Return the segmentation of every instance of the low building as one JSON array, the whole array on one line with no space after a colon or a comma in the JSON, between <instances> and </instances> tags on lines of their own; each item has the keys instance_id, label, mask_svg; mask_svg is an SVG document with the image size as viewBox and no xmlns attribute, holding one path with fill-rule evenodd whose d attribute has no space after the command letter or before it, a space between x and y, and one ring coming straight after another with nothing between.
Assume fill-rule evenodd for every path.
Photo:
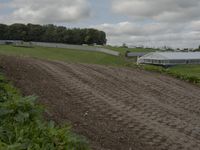
<instances>
[{"instance_id":1,"label":"low building","mask_svg":"<svg viewBox=\"0 0 200 150\"><path fill-rule=\"evenodd\" d=\"M125 56L128 57L141 57L147 54L147 52L126 52Z\"/></svg>"},{"instance_id":2,"label":"low building","mask_svg":"<svg viewBox=\"0 0 200 150\"><path fill-rule=\"evenodd\" d=\"M153 53L149 53L139 58L138 57L137 63L140 64L150 64L157 65L170 66L182 64L200 64L200 52L151 52Z\"/></svg>"}]
</instances>

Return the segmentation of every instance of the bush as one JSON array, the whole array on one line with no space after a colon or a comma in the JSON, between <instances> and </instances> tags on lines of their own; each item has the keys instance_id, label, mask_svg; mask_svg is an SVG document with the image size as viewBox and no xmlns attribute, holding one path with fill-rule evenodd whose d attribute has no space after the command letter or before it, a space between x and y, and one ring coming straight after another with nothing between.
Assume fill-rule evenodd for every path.
<instances>
[{"instance_id":1,"label":"bush","mask_svg":"<svg viewBox=\"0 0 200 150\"><path fill-rule=\"evenodd\" d=\"M35 97L21 97L18 91L14 88L6 81L2 75L0 75L0 149L3 150L88 150L88 145L85 139L81 137L81 138L71 132L69 126L61 127L56 126L53 122L46 122L42 119L42 115L43 111L42 107L35 103Z\"/></svg>"}]
</instances>

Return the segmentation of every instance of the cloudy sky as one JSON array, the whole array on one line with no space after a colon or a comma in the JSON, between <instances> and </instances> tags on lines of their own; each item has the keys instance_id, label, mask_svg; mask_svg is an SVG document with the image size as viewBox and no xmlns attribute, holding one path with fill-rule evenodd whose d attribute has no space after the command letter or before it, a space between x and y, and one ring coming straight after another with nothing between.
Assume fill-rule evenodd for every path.
<instances>
[{"instance_id":1,"label":"cloudy sky","mask_svg":"<svg viewBox=\"0 0 200 150\"><path fill-rule=\"evenodd\" d=\"M52 23L58 25L63 25L67 27L93 27L105 31L107 34L108 44L116 45L120 45L123 43L134 46L140 46L140 45L156 47L166 46L177 47L198 47L200 44L200 0L0 0L0 23L10 24L15 23L32 23L47 24Z\"/></svg>"}]
</instances>

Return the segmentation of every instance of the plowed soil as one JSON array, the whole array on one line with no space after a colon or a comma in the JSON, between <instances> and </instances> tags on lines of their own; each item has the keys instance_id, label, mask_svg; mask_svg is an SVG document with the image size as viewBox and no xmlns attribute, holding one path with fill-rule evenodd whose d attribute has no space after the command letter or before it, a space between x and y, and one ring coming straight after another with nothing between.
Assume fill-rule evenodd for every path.
<instances>
[{"instance_id":1,"label":"plowed soil","mask_svg":"<svg viewBox=\"0 0 200 150\"><path fill-rule=\"evenodd\" d=\"M135 69L109 67L97 65L79 64L67 63L55 61L47 61L35 59L8 57L2 56L0 59L0 64L10 80L22 91L24 95L35 95L39 96L39 103L43 104L47 109L46 116L58 123L64 123L69 122L73 125L73 130L77 133L85 136L90 142L92 149L103 150L200 150L200 88L198 87L170 77L158 74Z\"/></svg>"}]
</instances>

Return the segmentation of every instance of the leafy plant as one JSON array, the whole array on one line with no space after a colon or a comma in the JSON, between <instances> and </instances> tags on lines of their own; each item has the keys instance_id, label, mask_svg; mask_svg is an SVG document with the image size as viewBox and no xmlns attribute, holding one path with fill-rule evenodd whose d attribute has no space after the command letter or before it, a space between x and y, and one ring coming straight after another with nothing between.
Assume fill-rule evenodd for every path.
<instances>
[{"instance_id":1,"label":"leafy plant","mask_svg":"<svg viewBox=\"0 0 200 150\"><path fill-rule=\"evenodd\" d=\"M52 122L45 122L42 117L43 108L35 103L35 97L22 97L19 92L8 83L2 75L0 75L0 149L3 150L87 150L88 146L87 141L82 137L77 136L70 131L70 127L66 124L63 128L56 125Z\"/></svg>"}]
</instances>

